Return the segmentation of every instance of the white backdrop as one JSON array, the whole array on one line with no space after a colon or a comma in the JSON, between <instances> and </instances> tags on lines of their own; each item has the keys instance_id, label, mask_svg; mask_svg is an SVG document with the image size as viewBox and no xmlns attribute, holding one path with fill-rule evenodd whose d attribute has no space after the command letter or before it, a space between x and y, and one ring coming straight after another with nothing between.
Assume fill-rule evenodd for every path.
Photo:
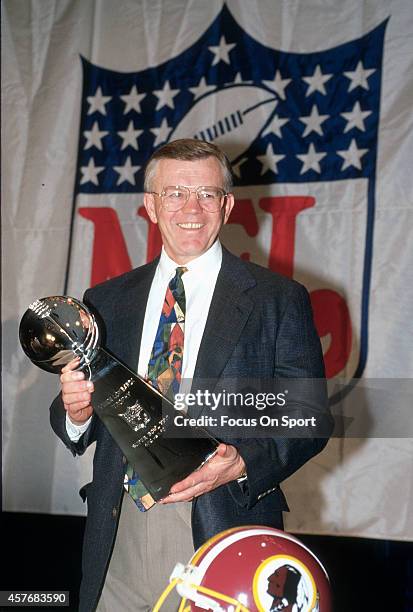
<instances>
[{"instance_id":1,"label":"white backdrop","mask_svg":"<svg viewBox=\"0 0 413 612\"><path fill-rule=\"evenodd\" d=\"M66 268L81 119L82 71L80 55L93 64L117 72L140 72L176 57L198 41L223 8L221 0L132 1L90 0L4 0L2 7L2 128L3 346L3 506L4 510L82 514L85 509L76 491L90 479L92 451L76 461L50 431L47 408L58 389L58 379L33 367L18 346L18 321L30 302L39 297L63 293ZM368 348L363 390L353 390L340 407L347 413L364 409L371 386L383 386L383 379L393 379L391 390L377 400L390 426L376 430L375 436L331 440L325 451L283 484L292 510L287 519L287 529L303 532L403 539L413 538L412 460L413 448L408 425L397 428L395 422L410 406L408 382L400 394L396 380L413 378L413 337L411 320L413 249L412 215L413 85L413 10L410 0L289 0L229 0L226 5L236 22L250 36L267 48L301 55L323 51L364 36L389 18L384 41L377 166L373 248L368 327ZM256 172L267 178L267 165L275 179L267 185L264 195L315 197L316 205L300 214L295 225L294 274L310 291L330 287L345 298L353 325L348 358L339 375L347 379L354 373L359 356L361 294L366 222L366 179L276 185L277 163L261 161ZM229 225L223 240L237 255L248 250L253 260L268 266L274 218L260 206L261 188L241 185L236 190L237 199L251 199L258 226L253 236L240 223ZM147 222L135 215L142 199L138 193L127 193L119 200L109 193L104 204L117 210L132 263L138 265L146 261ZM79 298L90 282L94 224L77 216L69 288ZM230 49L209 56L225 69L233 56ZM75 206L101 206L98 197L81 193ZM321 339L326 353L333 339L326 332ZM363 120L348 137L362 132Z\"/></svg>"}]
</instances>

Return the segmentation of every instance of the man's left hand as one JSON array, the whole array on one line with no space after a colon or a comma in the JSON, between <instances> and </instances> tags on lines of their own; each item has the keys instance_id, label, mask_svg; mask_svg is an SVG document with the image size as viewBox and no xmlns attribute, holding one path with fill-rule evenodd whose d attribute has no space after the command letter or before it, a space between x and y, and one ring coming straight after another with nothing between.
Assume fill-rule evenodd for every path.
<instances>
[{"instance_id":1,"label":"man's left hand","mask_svg":"<svg viewBox=\"0 0 413 612\"><path fill-rule=\"evenodd\" d=\"M216 454L199 469L195 471L183 480L176 483L171 487L170 494L159 503L163 504L186 501L190 501L195 497L199 496L240 477L244 471L246 466L244 461L234 446L224 444L220 444L217 448Z\"/></svg>"}]
</instances>

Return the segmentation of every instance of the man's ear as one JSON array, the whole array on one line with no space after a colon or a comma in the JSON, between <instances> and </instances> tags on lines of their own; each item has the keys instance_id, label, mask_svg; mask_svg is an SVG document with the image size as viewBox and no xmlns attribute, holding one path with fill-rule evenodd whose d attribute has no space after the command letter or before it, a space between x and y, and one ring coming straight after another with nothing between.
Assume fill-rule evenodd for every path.
<instances>
[{"instance_id":1,"label":"man's ear","mask_svg":"<svg viewBox=\"0 0 413 612\"><path fill-rule=\"evenodd\" d=\"M155 197L154 195L149 193L145 193L144 196L144 200L143 202L146 210L151 221L156 224L158 223L155 204Z\"/></svg>"},{"instance_id":2,"label":"man's ear","mask_svg":"<svg viewBox=\"0 0 413 612\"><path fill-rule=\"evenodd\" d=\"M223 207L224 216L223 217L223 223L226 224L235 202L233 193L230 193L226 195L226 200Z\"/></svg>"}]
</instances>

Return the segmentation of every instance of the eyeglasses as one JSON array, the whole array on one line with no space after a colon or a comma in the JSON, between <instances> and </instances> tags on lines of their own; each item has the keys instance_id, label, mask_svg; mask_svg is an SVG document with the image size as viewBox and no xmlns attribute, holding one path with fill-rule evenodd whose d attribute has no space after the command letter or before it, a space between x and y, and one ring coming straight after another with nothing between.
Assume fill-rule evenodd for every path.
<instances>
[{"instance_id":1,"label":"eyeglasses","mask_svg":"<svg viewBox=\"0 0 413 612\"><path fill-rule=\"evenodd\" d=\"M195 193L199 204L204 211L209 212L218 212L222 207L225 199L228 194L223 189L212 186L201 186L191 189L185 186L166 186L160 193L154 192L149 192L160 197L164 208L171 212L176 212L183 208L188 201L191 193Z\"/></svg>"}]
</instances>

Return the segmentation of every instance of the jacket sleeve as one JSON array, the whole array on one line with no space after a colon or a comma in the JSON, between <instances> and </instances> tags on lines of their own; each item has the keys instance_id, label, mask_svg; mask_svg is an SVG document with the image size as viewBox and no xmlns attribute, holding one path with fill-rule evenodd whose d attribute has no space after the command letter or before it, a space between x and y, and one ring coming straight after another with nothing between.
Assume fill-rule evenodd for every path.
<instances>
[{"instance_id":1,"label":"jacket sleeve","mask_svg":"<svg viewBox=\"0 0 413 612\"><path fill-rule=\"evenodd\" d=\"M230 490L237 503L250 508L258 501L276 489L278 485L324 448L333 429L333 420L329 411L323 360L320 342L313 321L311 305L306 288L294 282L279 325L276 342L274 378L293 379L305 379L299 394L301 406L288 406L288 413L296 411L300 414L317 414L317 425L315 433L307 429L300 433L300 438L285 437L281 435L270 438L234 440L228 442L236 446L246 464L248 479L247 483L241 487L237 482L230 483Z\"/></svg>"},{"instance_id":2,"label":"jacket sleeve","mask_svg":"<svg viewBox=\"0 0 413 612\"><path fill-rule=\"evenodd\" d=\"M72 442L69 437L66 428L66 413L61 396L59 393L50 406L50 420L52 428L55 433L63 442L67 448L71 451L73 455L82 455L90 444L95 441L96 415L93 415L90 425L86 431L77 442Z\"/></svg>"}]
</instances>

